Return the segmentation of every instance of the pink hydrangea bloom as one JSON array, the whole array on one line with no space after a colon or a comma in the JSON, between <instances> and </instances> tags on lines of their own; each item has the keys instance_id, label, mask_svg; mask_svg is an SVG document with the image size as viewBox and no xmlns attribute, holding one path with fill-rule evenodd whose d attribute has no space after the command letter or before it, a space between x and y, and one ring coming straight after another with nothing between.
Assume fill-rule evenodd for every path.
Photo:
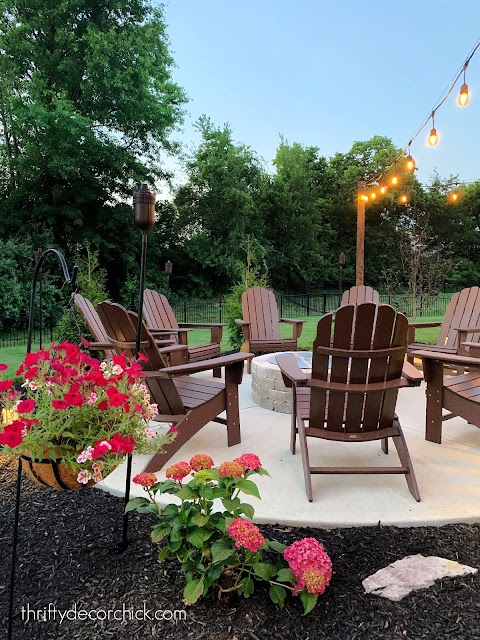
<instances>
[{"instance_id":1,"label":"pink hydrangea bloom","mask_svg":"<svg viewBox=\"0 0 480 640\"><path fill-rule=\"evenodd\" d=\"M330 581L332 573L332 563L322 544L313 538L305 538L295 542L284 551L284 558L288 563L290 568L297 578L298 582L293 588L297 591L301 591L306 585L308 591L312 593L322 593L328 585ZM323 583L320 577L323 577Z\"/></svg>"},{"instance_id":2,"label":"pink hydrangea bloom","mask_svg":"<svg viewBox=\"0 0 480 640\"><path fill-rule=\"evenodd\" d=\"M190 461L190 465L193 470L197 472L205 469L209 469L213 467L214 463L213 459L209 455L205 454L197 454L192 457Z\"/></svg>"},{"instance_id":3,"label":"pink hydrangea bloom","mask_svg":"<svg viewBox=\"0 0 480 640\"><path fill-rule=\"evenodd\" d=\"M261 467L261 462L258 456L254 454L250 453L246 453L235 459L234 458L234 462L238 462L240 464L246 469L251 470L255 470Z\"/></svg>"},{"instance_id":4,"label":"pink hydrangea bloom","mask_svg":"<svg viewBox=\"0 0 480 640\"><path fill-rule=\"evenodd\" d=\"M312 593L316 595L320 595L324 593L326 587L329 584L329 580L321 570L315 568L311 568L305 572L295 586L295 591L300 591L306 587L308 593Z\"/></svg>"},{"instance_id":5,"label":"pink hydrangea bloom","mask_svg":"<svg viewBox=\"0 0 480 640\"><path fill-rule=\"evenodd\" d=\"M180 481L187 475L191 472L191 466L186 462L182 461L175 464L170 467L166 470L166 477L172 479L176 481Z\"/></svg>"},{"instance_id":6,"label":"pink hydrangea bloom","mask_svg":"<svg viewBox=\"0 0 480 640\"><path fill-rule=\"evenodd\" d=\"M245 470L243 466L237 461L228 461L221 464L219 468L219 473L221 477L241 477Z\"/></svg>"},{"instance_id":7,"label":"pink hydrangea bloom","mask_svg":"<svg viewBox=\"0 0 480 640\"><path fill-rule=\"evenodd\" d=\"M142 486L148 488L152 486L157 483L157 479L155 474L150 472L144 472L137 475L133 477L133 482Z\"/></svg>"},{"instance_id":8,"label":"pink hydrangea bloom","mask_svg":"<svg viewBox=\"0 0 480 640\"><path fill-rule=\"evenodd\" d=\"M251 522L237 517L228 528L228 533L235 541L236 548L243 547L255 553L265 542L265 539L258 529L258 527Z\"/></svg>"}]
</instances>

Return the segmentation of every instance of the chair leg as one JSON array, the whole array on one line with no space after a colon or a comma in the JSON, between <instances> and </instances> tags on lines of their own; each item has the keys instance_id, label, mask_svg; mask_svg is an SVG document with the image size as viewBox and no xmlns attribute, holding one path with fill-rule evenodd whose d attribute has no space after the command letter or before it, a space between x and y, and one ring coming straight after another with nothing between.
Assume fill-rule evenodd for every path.
<instances>
[{"instance_id":1,"label":"chair leg","mask_svg":"<svg viewBox=\"0 0 480 640\"><path fill-rule=\"evenodd\" d=\"M239 407L238 382L238 373L235 367L225 367L225 376L226 408L227 436L227 444L229 447L239 444L241 441L240 424Z\"/></svg>"},{"instance_id":2,"label":"chair leg","mask_svg":"<svg viewBox=\"0 0 480 640\"><path fill-rule=\"evenodd\" d=\"M221 368L214 368L213 371L213 377L220 378L221 378Z\"/></svg>"},{"instance_id":3,"label":"chair leg","mask_svg":"<svg viewBox=\"0 0 480 640\"><path fill-rule=\"evenodd\" d=\"M402 466L407 468L408 470L405 474L405 476L410 492L417 502L420 502L420 496L413 468L403 432L399 423L396 420L399 433L397 436L392 437L395 446Z\"/></svg>"},{"instance_id":4,"label":"chair leg","mask_svg":"<svg viewBox=\"0 0 480 640\"><path fill-rule=\"evenodd\" d=\"M313 501L313 496L311 478L309 459L308 448L307 443L307 439L304 422L298 417L298 431L302 458L302 462L304 473L305 485L307 497L310 503Z\"/></svg>"},{"instance_id":5,"label":"chair leg","mask_svg":"<svg viewBox=\"0 0 480 640\"><path fill-rule=\"evenodd\" d=\"M381 445L382 449L385 454L388 454L388 438L385 438L381 440Z\"/></svg>"},{"instance_id":6,"label":"chair leg","mask_svg":"<svg viewBox=\"0 0 480 640\"><path fill-rule=\"evenodd\" d=\"M295 385L292 389L292 400L291 423L291 439L290 444L291 452L294 456L296 452L296 440L297 430L296 426L297 414L297 403L296 390Z\"/></svg>"}]
</instances>

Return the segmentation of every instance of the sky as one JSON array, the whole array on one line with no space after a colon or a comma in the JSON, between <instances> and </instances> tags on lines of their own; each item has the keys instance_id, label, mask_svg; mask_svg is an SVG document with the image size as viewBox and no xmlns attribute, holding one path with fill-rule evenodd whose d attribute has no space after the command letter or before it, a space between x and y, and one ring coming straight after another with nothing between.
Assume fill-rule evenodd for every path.
<instances>
[{"instance_id":1,"label":"sky","mask_svg":"<svg viewBox=\"0 0 480 640\"><path fill-rule=\"evenodd\" d=\"M347 153L355 141L365 141L376 135L388 136L397 147L404 148L450 85L480 37L480 0L363 0L167 0L163 5L171 51L177 66L173 71L173 79L183 87L189 97L186 120L179 138L185 145L194 146L201 140L193 125L201 114L208 115L216 126L230 125L235 142L249 145L270 167L282 134L288 142L317 147L327 159L337 152ZM469 104L461 109L456 102L461 79L435 117L435 125L441 139L434 149L425 143L432 121L411 144L411 153L418 166L417 178L427 184L435 170L443 177L457 174L462 182L480 179L480 47L468 66L466 79L470 92Z\"/></svg>"}]
</instances>

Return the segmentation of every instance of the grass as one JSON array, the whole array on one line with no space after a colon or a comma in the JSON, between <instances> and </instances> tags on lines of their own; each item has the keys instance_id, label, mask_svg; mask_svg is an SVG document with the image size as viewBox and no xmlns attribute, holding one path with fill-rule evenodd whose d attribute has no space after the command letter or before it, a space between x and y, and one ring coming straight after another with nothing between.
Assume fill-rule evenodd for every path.
<instances>
[{"instance_id":1,"label":"grass","mask_svg":"<svg viewBox=\"0 0 480 640\"><path fill-rule=\"evenodd\" d=\"M0 362L8 365L10 374L17 369L25 355L26 349L25 344L20 346L4 347L0 348ZM316 329L319 318L318 316L311 316L302 318L305 322L303 326L302 334L299 340L299 350L311 350L316 333ZM431 344L435 344L440 329L439 327L416 330L415 337L415 341ZM196 329L189 332L188 340L190 345L193 346L208 342L210 338L210 332L206 329ZM228 338L226 329L224 329L222 342L221 343L222 352L230 351L232 348ZM281 327L281 332L282 336L287 337L292 335L292 326L282 322ZM425 317L418 321L430 322L441 321L442 317ZM32 347L32 351L38 350L39 345L35 343Z\"/></svg>"}]
</instances>

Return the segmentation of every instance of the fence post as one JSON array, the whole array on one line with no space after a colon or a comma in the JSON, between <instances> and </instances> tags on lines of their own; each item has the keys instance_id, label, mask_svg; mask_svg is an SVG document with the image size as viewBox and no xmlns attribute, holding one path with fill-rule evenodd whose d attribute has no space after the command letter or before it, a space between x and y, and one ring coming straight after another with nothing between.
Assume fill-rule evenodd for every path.
<instances>
[{"instance_id":1,"label":"fence post","mask_svg":"<svg viewBox=\"0 0 480 640\"><path fill-rule=\"evenodd\" d=\"M280 299L280 317L283 317L283 294L281 294Z\"/></svg>"},{"instance_id":2,"label":"fence post","mask_svg":"<svg viewBox=\"0 0 480 640\"><path fill-rule=\"evenodd\" d=\"M186 301L183 302L184 317L184 321L186 324L187 320L187 308Z\"/></svg>"},{"instance_id":3,"label":"fence post","mask_svg":"<svg viewBox=\"0 0 480 640\"><path fill-rule=\"evenodd\" d=\"M223 301L221 298L219 301L219 322L222 323L222 307Z\"/></svg>"},{"instance_id":4,"label":"fence post","mask_svg":"<svg viewBox=\"0 0 480 640\"><path fill-rule=\"evenodd\" d=\"M324 316L327 312L327 294L325 293L323 293L323 310Z\"/></svg>"},{"instance_id":5,"label":"fence post","mask_svg":"<svg viewBox=\"0 0 480 640\"><path fill-rule=\"evenodd\" d=\"M307 293L307 317L311 316L310 315L310 293Z\"/></svg>"}]
</instances>

